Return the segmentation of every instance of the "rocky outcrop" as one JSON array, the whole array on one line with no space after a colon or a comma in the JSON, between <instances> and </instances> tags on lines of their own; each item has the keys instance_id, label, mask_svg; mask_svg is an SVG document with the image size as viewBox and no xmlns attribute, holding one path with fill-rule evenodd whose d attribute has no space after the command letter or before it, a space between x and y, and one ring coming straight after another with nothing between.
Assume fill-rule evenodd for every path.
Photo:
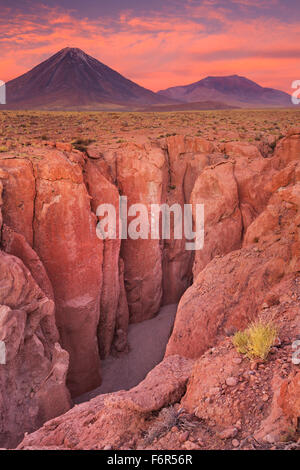
<instances>
[{"instance_id":1,"label":"rocky outcrop","mask_svg":"<svg viewBox=\"0 0 300 470\"><path fill-rule=\"evenodd\" d=\"M279 160L281 168L285 167L286 165L292 161L299 160L300 148L300 128L293 128L288 131L286 136L281 140L277 144L275 149L274 156Z\"/></svg>"},{"instance_id":2,"label":"rocky outcrop","mask_svg":"<svg viewBox=\"0 0 300 470\"><path fill-rule=\"evenodd\" d=\"M116 330L120 330L117 326L117 322L121 320L125 337L124 348L126 347L126 339L128 320L128 314L126 313L127 303L123 293L124 286L123 279L119 277L119 262L121 241L118 236L114 239L105 239L103 242L103 274L100 305L100 316L98 326L98 340L100 356L104 358L109 354L113 341ZM115 209L116 217L116 230L118 235L119 231L119 193L116 187L107 180L101 173L97 165L90 160L85 163L84 172L84 177L86 186L91 197L91 207L95 215L100 204L112 204Z\"/></svg>"},{"instance_id":3,"label":"rocky outcrop","mask_svg":"<svg viewBox=\"0 0 300 470\"><path fill-rule=\"evenodd\" d=\"M43 422L67 411L71 404L69 394L65 384L69 361L67 352L63 350L57 342L58 335L49 334L44 322L46 318L54 318L54 304L52 300L47 298L35 282L28 270L19 259L0 251L0 331L1 356L0 375L0 392L1 396L0 415L0 446L15 446L26 431L30 432L41 426Z\"/></svg>"},{"instance_id":4,"label":"rocky outcrop","mask_svg":"<svg viewBox=\"0 0 300 470\"><path fill-rule=\"evenodd\" d=\"M126 238L122 241L121 255L124 262L124 277L130 317L130 322L136 322L152 318L159 310L162 298L162 260L160 239L151 239L148 231L145 238L134 239L130 237ZM164 200L164 192L166 183L167 171L165 156L160 148L147 148L133 144L126 144L119 149L116 158L118 186L121 194L127 197L128 208L134 204L143 204L146 208L147 213L128 214L128 227L123 228L130 230L130 225L138 215L145 224L150 220L150 204L161 204ZM142 227L137 227L138 232Z\"/></svg>"},{"instance_id":5,"label":"rocky outcrop","mask_svg":"<svg viewBox=\"0 0 300 470\"><path fill-rule=\"evenodd\" d=\"M244 157L245 157L249 160L259 158L262 156L259 150L255 145L246 142L240 141L236 141L238 142L229 142L224 145L224 151L227 156L239 159L239 158Z\"/></svg>"},{"instance_id":6,"label":"rocky outcrop","mask_svg":"<svg viewBox=\"0 0 300 470\"><path fill-rule=\"evenodd\" d=\"M229 441L236 436L254 435L256 442L260 442L264 445L291 439L297 428L297 417L299 413L297 398L299 381L297 367L291 363L292 350L291 345L300 332L299 309L300 280L298 275L290 274L285 277L269 291L259 312L259 317L267 322L271 318L276 323L279 336L266 361L255 360L251 361L246 357L236 351L230 338L222 339L196 360L188 384L186 393L180 404L190 413L194 414L214 429L214 434L222 441Z\"/></svg>"},{"instance_id":7,"label":"rocky outcrop","mask_svg":"<svg viewBox=\"0 0 300 470\"><path fill-rule=\"evenodd\" d=\"M262 304L269 291L286 276L299 271L299 232L298 227L299 221L300 193L298 165L291 162L292 172L285 169L283 175L277 172L270 186L274 191L265 210L258 216L248 228L244 237L243 249L231 252L225 256L215 257L198 275L193 284L182 297L178 309L173 332L167 347L166 355L178 354L188 357L198 357L208 348L214 345L218 339L246 326L252 320L256 317ZM278 181L285 179L286 187L278 187Z\"/></svg>"},{"instance_id":8,"label":"rocky outcrop","mask_svg":"<svg viewBox=\"0 0 300 470\"><path fill-rule=\"evenodd\" d=\"M242 217L242 235L244 235L248 227L265 208L272 193L272 189L268 187L269 182L276 173L278 162L276 158L265 159L260 156L254 159L248 158L236 157L234 163L234 175L237 185L239 204Z\"/></svg>"},{"instance_id":9,"label":"rocky outcrop","mask_svg":"<svg viewBox=\"0 0 300 470\"><path fill-rule=\"evenodd\" d=\"M35 188L35 180L30 160L22 158L17 158L10 155L5 158L1 158L0 164L1 178L3 186L3 206L2 210L4 223L19 234L22 234L31 247L33 244L33 218L34 210Z\"/></svg>"},{"instance_id":10,"label":"rocky outcrop","mask_svg":"<svg viewBox=\"0 0 300 470\"><path fill-rule=\"evenodd\" d=\"M35 208L33 224L34 234L34 248L39 255L47 271L54 290L56 309L56 319L63 347L70 353L70 366L68 378L68 385L73 395L79 394L100 384L100 362L98 350L97 333L100 311L100 301L102 278L103 242L96 237L96 219L91 211L89 195L85 186L80 165L72 162L61 153L54 151L44 157L33 159L33 166L36 183Z\"/></svg>"},{"instance_id":11,"label":"rocky outcrop","mask_svg":"<svg viewBox=\"0 0 300 470\"><path fill-rule=\"evenodd\" d=\"M295 431L299 431L300 409L300 372L294 371L288 379L284 381L282 385L280 390L280 394L278 398L278 404L282 409L284 414L288 419L294 427Z\"/></svg>"},{"instance_id":12,"label":"rocky outcrop","mask_svg":"<svg viewBox=\"0 0 300 470\"><path fill-rule=\"evenodd\" d=\"M183 214L184 204L189 204L191 194L197 177L209 162L209 156L215 149L213 144L201 138L192 138L179 135L166 138L165 150L168 164L168 182L166 196L166 202L171 208L173 204L179 204ZM184 235L184 227L182 227L183 238L179 239L174 238L174 225L171 223L171 236L169 240L164 240L163 249L163 304L168 304L177 303L183 293L192 282L192 267L194 255L193 251L187 251L185 245L187 240Z\"/></svg>"},{"instance_id":13,"label":"rocky outcrop","mask_svg":"<svg viewBox=\"0 0 300 470\"><path fill-rule=\"evenodd\" d=\"M46 447L81 449L101 449L109 447L121 446L123 442L127 442L134 436L140 435L147 427L147 421L151 417L151 413L159 410L163 407L179 401L185 391L187 380L191 372L192 361L175 356L166 359L149 373L145 379L136 387L127 392L123 391L105 395L101 395L86 403L76 406L65 415L48 422L37 432L26 437L18 448L23 449L48 446Z\"/></svg>"},{"instance_id":14,"label":"rocky outcrop","mask_svg":"<svg viewBox=\"0 0 300 470\"><path fill-rule=\"evenodd\" d=\"M232 162L224 162L215 166L205 168L201 175L198 177L191 195L191 202L193 206L193 216L197 204L204 204L204 241L204 245L202 249L195 252L195 259L193 269L194 279L215 256L219 256L240 248L241 244L242 230L242 220L239 205L239 200L237 184L234 175L234 167Z\"/></svg>"},{"instance_id":15,"label":"rocky outcrop","mask_svg":"<svg viewBox=\"0 0 300 470\"><path fill-rule=\"evenodd\" d=\"M26 438L21 447L47 446L61 448L90 448L119 447L128 443L128 438L141 440L156 419L155 413L180 400L190 376L188 388L182 403L191 415L221 428L221 420L232 429L246 415L248 399L255 396L255 389L238 405L229 391L245 383L246 363L240 364L228 337L267 310L278 309L276 318L287 318L287 325L297 324L296 290L300 266L299 227L300 190L299 185L299 134L294 131L278 143L274 153L262 156L255 146L233 143L218 147L202 139L177 136L168 137L162 144L123 144L115 151L87 156L63 143L48 149L34 149L19 158L3 153L0 159L0 179L3 186L3 224L1 234L3 273L2 286L10 291L0 299L2 324L0 350L8 359L0 383L9 389L11 374L25 392L30 381L36 384L33 394L29 393L26 405L31 411L14 425L9 414L4 444L10 443L12 434L20 435L66 410L70 405L65 383L68 359L65 348L70 355L68 386L74 396L97 387L101 381L100 358L127 350L127 328L129 322L138 322L154 317L164 303L177 302L182 294L172 335L168 344L165 360L139 385L130 391L106 395L73 409L65 416L52 420L34 435ZM128 206L141 203L147 207L145 217L150 220L150 204L205 204L205 241L203 250L193 253L185 249L186 239L174 239L174 228L171 229L171 240L133 238L104 240L97 238L96 227L100 217L97 208L102 203L113 204L119 218L119 194L127 197ZM291 405L295 392L293 377L281 394L282 415L292 421L297 413ZM273 397L274 413L266 413L266 427L271 429L277 419L278 403ZM17 290L13 292L5 280L11 276L10 271L23 273L15 283ZM130 214L124 229L132 228L132 219L144 210L136 205L137 214ZM20 301L10 300L11 292L22 297ZM260 429L257 422L251 424L251 433ZM285 371L274 368L273 379ZM192 373L190 358L198 358ZM12 400L19 403L18 386ZM226 392L226 413L221 413ZM33 366L27 371L27 354ZM4 407L11 412L13 405L7 402ZM281 362L288 356L284 347ZM190 288L193 263L194 283ZM266 395L276 394L273 386Z\"/></svg>"}]
</instances>

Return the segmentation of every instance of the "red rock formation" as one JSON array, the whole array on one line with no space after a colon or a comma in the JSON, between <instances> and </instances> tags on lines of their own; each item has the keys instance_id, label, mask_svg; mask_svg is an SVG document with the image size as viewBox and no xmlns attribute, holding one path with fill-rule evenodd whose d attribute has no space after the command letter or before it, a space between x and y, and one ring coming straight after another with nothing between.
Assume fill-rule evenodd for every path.
<instances>
[{"instance_id":1,"label":"red rock formation","mask_svg":"<svg viewBox=\"0 0 300 470\"><path fill-rule=\"evenodd\" d=\"M207 351L195 364L190 378L188 384L187 392L181 402L183 407L190 413L195 413L196 416L209 422L214 421L220 429L232 426L243 416L243 410L238 407L234 403L230 403L232 397L228 396L228 402L224 403L226 397L222 396L222 390L228 378L233 378L232 383L238 386L239 377L241 374L241 368L240 364L235 364L234 359L239 356L233 349L227 350L226 347L221 347L216 351Z\"/></svg>"},{"instance_id":2,"label":"red rock formation","mask_svg":"<svg viewBox=\"0 0 300 470\"><path fill-rule=\"evenodd\" d=\"M129 238L122 240L121 255L124 261L124 277L131 322L136 322L152 318L160 308L162 296L162 257L159 239L140 239L134 240ZM164 202L163 192L167 176L167 167L165 157L161 149L153 147L148 149L134 144L124 144L119 150L117 156L117 176L118 184L121 194L128 197L128 207L134 204L142 203L148 207L148 221L150 217L150 205ZM133 218L128 218L129 225Z\"/></svg>"},{"instance_id":3,"label":"red rock formation","mask_svg":"<svg viewBox=\"0 0 300 470\"><path fill-rule=\"evenodd\" d=\"M102 243L96 236L96 219L91 212L90 201L83 179L81 166L77 163L73 163L63 154L55 150L36 152L31 159L17 159L1 158L0 165L4 173L3 181L4 189L3 208L4 220L10 227L24 236L33 247L44 266L53 288L56 307L56 319L63 347L67 349L70 354L69 387L73 394L79 394L88 389L95 388L100 382L100 363L97 340L97 330L100 311L100 299L102 280ZM28 258L28 249L20 239L13 241L14 249L23 250L22 259ZM35 269L36 278L40 285L49 291L50 287L40 283L41 280ZM7 240L5 245L12 245ZM20 243L25 247L20 249Z\"/></svg>"},{"instance_id":4,"label":"red rock formation","mask_svg":"<svg viewBox=\"0 0 300 470\"><path fill-rule=\"evenodd\" d=\"M122 258L119 258L119 282L120 290L118 303L117 310L118 314L117 314L115 334L113 345L117 352L121 352L125 350L127 346L127 333L129 321L129 312L124 282L124 262Z\"/></svg>"},{"instance_id":5,"label":"red rock formation","mask_svg":"<svg viewBox=\"0 0 300 470\"><path fill-rule=\"evenodd\" d=\"M17 158L10 156L0 159L1 177L4 190L3 193L3 222L18 233L24 236L28 243L32 246L33 242L33 225L32 225L34 209L35 189L35 181L31 162L27 159Z\"/></svg>"},{"instance_id":6,"label":"red rock formation","mask_svg":"<svg viewBox=\"0 0 300 470\"><path fill-rule=\"evenodd\" d=\"M68 391L65 384L69 361L67 352L63 350L43 328L43 319L54 316L54 302L46 297L35 282L28 270L19 259L0 251L0 339L2 348L0 371L0 392L1 396L0 415L0 446L14 446L19 442L25 431L32 431L38 428L45 421L67 411L71 405Z\"/></svg>"},{"instance_id":7,"label":"red rock formation","mask_svg":"<svg viewBox=\"0 0 300 470\"><path fill-rule=\"evenodd\" d=\"M286 166L290 162L295 160L299 160L300 148L300 128L296 129L292 128L287 134L277 145L274 154L275 157L279 159L282 168Z\"/></svg>"},{"instance_id":8,"label":"red rock formation","mask_svg":"<svg viewBox=\"0 0 300 470\"><path fill-rule=\"evenodd\" d=\"M191 197L191 202L193 205L193 216L195 210L196 204L204 204L205 222L205 239L203 249L195 252L195 260L193 268L194 277L196 277L215 256L223 255L241 247L242 225L237 185L234 175L234 168L232 162L223 162L213 167L207 167L198 178L193 189Z\"/></svg>"},{"instance_id":9,"label":"red rock formation","mask_svg":"<svg viewBox=\"0 0 300 470\"><path fill-rule=\"evenodd\" d=\"M21 259L24 264L31 273L34 279L41 289L50 299L54 300L54 295L52 286L44 266L36 253L27 242L24 236L16 232L4 224L2 228L2 246L5 252L13 255Z\"/></svg>"},{"instance_id":10,"label":"red rock formation","mask_svg":"<svg viewBox=\"0 0 300 470\"><path fill-rule=\"evenodd\" d=\"M20 259L28 269L35 281L43 292L49 299L54 300L54 295L52 286L44 266L36 253L27 242L24 236L15 232L10 228L3 224L2 231L2 247L5 252L13 255ZM46 331L48 336L55 342L59 341L59 337L55 320L55 315L50 315L41 319L41 324L44 332Z\"/></svg>"},{"instance_id":11,"label":"red rock formation","mask_svg":"<svg viewBox=\"0 0 300 470\"><path fill-rule=\"evenodd\" d=\"M53 286L55 297L57 326L59 330L63 347L70 353L70 366L68 378L68 385L73 395L77 395L97 387L100 383L100 363L97 339L97 333L100 311L100 300L102 281L103 242L96 237L96 217L92 214L90 206L90 199L83 180L81 167L77 163L72 163L62 154L58 152L50 152L46 157L33 161L36 180L35 215L33 223L34 231L34 247L43 262Z\"/></svg>"},{"instance_id":12,"label":"red rock formation","mask_svg":"<svg viewBox=\"0 0 300 470\"><path fill-rule=\"evenodd\" d=\"M219 338L245 326L256 317L265 297L272 288L281 281L284 276L298 271L300 255L299 234L297 227L299 223L300 191L299 183L294 184L296 171L290 174L292 179L291 184L274 192L266 208L254 221L249 227L245 235L244 244L245 248L241 250L232 252L221 258L216 257L200 272L193 285L186 292L180 302L177 313L173 332L167 347L166 355L178 354L188 357L198 357L209 347L213 346Z\"/></svg>"},{"instance_id":13,"label":"red rock formation","mask_svg":"<svg viewBox=\"0 0 300 470\"><path fill-rule=\"evenodd\" d=\"M147 418L151 417L152 412L158 411L164 406L177 402L185 392L187 380L191 372L192 361L175 356L166 359L149 373L143 382L128 392L122 391L111 394L101 395L86 403L76 406L65 415L50 421L38 431L26 437L19 448L24 449L32 447L49 447L79 449L102 449L106 446L120 446L122 442L127 442L134 436L140 435L147 425Z\"/></svg>"},{"instance_id":14,"label":"red rock formation","mask_svg":"<svg viewBox=\"0 0 300 470\"><path fill-rule=\"evenodd\" d=\"M118 317L118 307L121 287L119 281L119 268L120 238L114 239L106 239L103 243L103 279L101 292L100 313L100 317L98 325L98 339L100 354L103 359L109 354L116 328ZM119 193L116 187L109 182L101 173L96 165L91 161L87 161L84 170L85 183L89 193L92 198L91 203L92 210L95 214L99 205L108 203L114 205L117 221L116 225L117 235L119 232ZM125 333L128 331L126 327Z\"/></svg>"},{"instance_id":15,"label":"red rock formation","mask_svg":"<svg viewBox=\"0 0 300 470\"><path fill-rule=\"evenodd\" d=\"M174 204L180 204L183 210L184 203L189 203L191 193L198 175L202 172L203 168L209 163L209 158L208 154L214 152L214 145L206 140L199 138L191 138L179 135L166 138L166 147L168 162L168 184L166 196L166 202L170 207ZM185 249L186 240L184 235L182 239L174 239L174 227L171 223L171 240L164 240L163 257L163 304L168 304L177 303L183 293L191 283L192 279L192 268L194 253Z\"/></svg>"},{"instance_id":16,"label":"red rock formation","mask_svg":"<svg viewBox=\"0 0 300 470\"><path fill-rule=\"evenodd\" d=\"M243 233L245 233L248 227L253 221L262 211L266 206L269 199L272 193L271 189L268 189L268 184L274 173L277 165L277 159L265 159L259 156L259 158L251 159L236 157L234 165L234 176L237 184L238 192L239 205L242 216L243 228Z\"/></svg>"},{"instance_id":17,"label":"red rock formation","mask_svg":"<svg viewBox=\"0 0 300 470\"><path fill-rule=\"evenodd\" d=\"M299 431L300 407L300 372L294 371L288 379L284 381L281 387L279 396L278 401L279 406L281 407L285 415L290 421L294 427L294 429Z\"/></svg>"},{"instance_id":18,"label":"red rock formation","mask_svg":"<svg viewBox=\"0 0 300 470\"><path fill-rule=\"evenodd\" d=\"M237 406L229 392L224 413L224 400L215 401L219 382L225 382L227 389L239 384L239 368L246 372L246 365L240 366L227 336L248 325L249 321L269 309L295 329L299 313L297 305L297 276L300 269L299 216L300 198L299 133L295 130L278 144L273 157L263 159L255 146L232 144L225 148L229 161L212 144L201 139L169 137L165 146L126 144L106 155L91 155L91 160L79 152L63 153L56 150L33 150L30 158L10 158L5 154L0 160L0 177L4 188L2 246L8 253L1 252L0 300L3 326L0 340L7 343L8 368L0 370L0 385L9 388L11 375L19 385L12 402L17 404L19 386L26 389L33 373L38 391L25 404L34 408L15 426L10 415L13 405L5 402L8 424L4 443L11 442L10 433L33 428L70 406L64 383L67 365L67 355L56 342L58 337L54 321L54 298L62 345L70 352L69 386L74 396L99 385L99 351L104 358L112 349L117 352L125 350L128 321L136 322L155 316L162 303L176 302L191 280L192 254L185 251L185 240L123 240L121 249L119 240L99 240L96 236L96 209L100 203L113 203L118 211L118 192L128 197L128 204L195 203L205 203L205 250L196 253L194 266L195 280L180 301L173 333L168 345L165 360L137 387L130 391L106 395L75 408L66 415L49 422L41 430L25 439L21 447L44 446L63 448L92 448L121 445L136 436L140 439L149 426L148 419L156 422L152 412L179 401L185 390L187 378L191 377L183 404L190 412L207 421L213 420L231 427L247 413L246 395L242 407ZM282 389L280 405L289 419L293 421L299 410L293 405L298 383L292 377ZM278 404L274 397L272 404L275 411L267 416L266 427L271 429L277 416ZM191 362L182 357L199 358L191 375ZM5 278L12 279L17 288L11 293ZM213 364L208 347L216 347L217 353ZM33 371L21 368L29 361L33 363ZM15 302L9 295L20 296ZM273 380L279 371L274 369ZM20 353L25 360L20 364Z\"/></svg>"},{"instance_id":19,"label":"red rock formation","mask_svg":"<svg viewBox=\"0 0 300 470\"><path fill-rule=\"evenodd\" d=\"M229 142L224 145L224 150L226 154L227 155L231 157L238 158L245 157L250 160L252 159L261 158L262 155L256 146L243 141L239 141L237 142Z\"/></svg>"}]
</instances>

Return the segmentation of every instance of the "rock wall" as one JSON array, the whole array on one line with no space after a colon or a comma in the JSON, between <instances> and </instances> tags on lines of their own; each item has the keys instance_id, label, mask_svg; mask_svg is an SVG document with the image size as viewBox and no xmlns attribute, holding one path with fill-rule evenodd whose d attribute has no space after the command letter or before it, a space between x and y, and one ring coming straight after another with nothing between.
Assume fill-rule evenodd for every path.
<instances>
[{"instance_id":1,"label":"rock wall","mask_svg":"<svg viewBox=\"0 0 300 470\"><path fill-rule=\"evenodd\" d=\"M198 178L192 196L194 202L205 200L206 214L206 235L204 249L195 255L194 273L195 277L193 285L188 289L180 300L173 332L167 347L166 355L178 354L194 358L199 357L219 339L244 327L252 320L256 318L269 292L285 277L292 273L296 276L299 269L299 220L300 194L299 165L300 153L296 151L287 158L281 149L298 148L299 136L294 134L283 139L273 157L262 165L258 159L255 172L252 164L245 174L241 169L244 162L234 162L233 170L230 162L205 169ZM236 216L242 203L252 207L248 214L252 213L250 218L242 214L246 231L241 231L241 218ZM251 181L248 174L252 174L254 191L251 196ZM259 215L250 223L255 213ZM220 224L223 230L217 230Z\"/></svg>"},{"instance_id":2,"label":"rock wall","mask_svg":"<svg viewBox=\"0 0 300 470\"><path fill-rule=\"evenodd\" d=\"M162 305L180 301L174 329L167 348L166 356L177 354L191 358L198 358L210 347L247 324L257 315L263 304L273 301L267 296L288 276L294 276L299 270L299 134L295 131L280 141L273 156L266 158L255 148L235 143L223 148L199 138L176 136L167 138L162 144L124 144L102 156L90 156L59 145L52 149L36 148L19 157L4 153L0 156L0 181L3 188L1 243L2 268L0 283L3 328L1 341L8 345L8 363L0 366L0 383L9 390L12 376L25 397L33 382L38 390L23 403L32 411L24 415L22 405L17 424L12 422L19 396L3 406L11 415L2 424L5 435L4 443L12 443L12 434L19 436L26 430L33 430L45 420L66 410L71 404L65 382L74 397L99 386L101 379L100 360L112 351L121 352L127 349L127 323L143 321L156 315ZM101 203L112 203L119 215L119 195L128 196L128 206L141 203L147 205L149 214L151 204L165 204L205 203L205 248L195 253L185 250L185 240L117 240L101 240L96 236L97 208ZM13 293L17 300L9 299L14 282L20 289ZM29 285L31 294L30 303L25 294Z\"/></svg>"},{"instance_id":3,"label":"rock wall","mask_svg":"<svg viewBox=\"0 0 300 470\"><path fill-rule=\"evenodd\" d=\"M75 151L67 144L52 144L50 148L31 148L19 156L4 152L0 159L0 180L3 187L1 246L3 254L14 256L28 272L43 296L52 302L52 314L41 315L39 323L45 337L45 364L38 373L47 376L46 369L58 357L67 357L65 350L69 353L69 366L65 365L68 389L74 397L99 386L101 381L100 358L105 358L113 348L117 353L127 349L127 323L141 321L156 315L162 304L177 301L191 281L193 256L184 250L184 241L138 240L117 240L101 240L96 236L97 208L102 202L115 205L117 218L119 214L119 195L127 195L129 205L136 203L148 204L148 214L151 204L176 203L182 205L189 200L196 177L210 161L209 153L214 153L214 145L201 139L170 137L161 148L158 144L148 145L124 144L115 152L107 152L107 160ZM38 424L35 415L39 416L39 423L48 418L51 399L45 391L44 398L50 404L37 407L30 422L18 423L19 432L32 429ZM70 405L69 399L62 398L55 407L52 402L53 413L58 414ZM30 379L10 362L14 372L29 386ZM17 344L24 340L24 314ZM62 373L61 389L68 394ZM58 341L64 350L58 355ZM14 407L10 404L9 408L13 414ZM11 432L8 424L8 437Z\"/></svg>"},{"instance_id":4,"label":"rock wall","mask_svg":"<svg viewBox=\"0 0 300 470\"><path fill-rule=\"evenodd\" d=\"M54 319L54 301L43 292L21 259L11 254L0 251L0 345L1 349L0 370L0 447L17 445L25 431L32 431L41 426L43 422L67 411L71 405L70 395L66 385L66 379L69 363L69 355L58 343L59 338ZM32 251L24 238L16 239L10 246L10 251L16 251L23 242L25 260L30 264L41 267L41 263L36 254L31 257ZM38 271L40 280L42 280L41 272L45 276L42 283L49 286L46 273L42 269Z\"/></svg>"}]
</instances>

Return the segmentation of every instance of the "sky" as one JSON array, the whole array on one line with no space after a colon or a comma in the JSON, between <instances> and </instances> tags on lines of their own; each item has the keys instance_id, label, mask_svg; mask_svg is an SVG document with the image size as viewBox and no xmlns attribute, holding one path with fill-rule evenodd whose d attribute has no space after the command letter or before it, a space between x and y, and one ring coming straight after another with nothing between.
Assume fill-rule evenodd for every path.
<instances>
[{"instance_id":1,"label":"sky","mask_svg":"<svg viewBox=\"0 0 300 470\"><path fill-rule=\"evenodd\" d=\"M59 0L0 0L0 80L7 81L22 74L65 47L78 47L128 78L147 88L157 91L173 86L189 84L210 75L242 75L263 85L291 92L291 82L300 78L300 0Z\"/></svg>"}]
</instances>

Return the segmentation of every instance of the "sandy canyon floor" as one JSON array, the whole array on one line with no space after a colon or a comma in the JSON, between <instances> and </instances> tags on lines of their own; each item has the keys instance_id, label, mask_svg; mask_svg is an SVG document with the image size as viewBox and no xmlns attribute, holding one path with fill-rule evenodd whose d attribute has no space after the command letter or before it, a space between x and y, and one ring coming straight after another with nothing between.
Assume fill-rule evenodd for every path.
<instances>
[{"instance_id":1,"label":"sandy canyon floor","mask_svg":"<svg viewBox=\"0 0 300 470\"><path fill-rule=\"evenodd\" d=\"M177 306L177 304L162 307L157 316L151 319L140 323L129 325L128 332L128 352L124 352L118 357L110 356L101 363L103 381L100 387L75 399L75 403L81 403L89 400L100 394L110 393L121 390L128 390L139 384L154 367L161 362L164 356L166 347L168 341L173 327Z\"/></svg>"}]
</instances>

